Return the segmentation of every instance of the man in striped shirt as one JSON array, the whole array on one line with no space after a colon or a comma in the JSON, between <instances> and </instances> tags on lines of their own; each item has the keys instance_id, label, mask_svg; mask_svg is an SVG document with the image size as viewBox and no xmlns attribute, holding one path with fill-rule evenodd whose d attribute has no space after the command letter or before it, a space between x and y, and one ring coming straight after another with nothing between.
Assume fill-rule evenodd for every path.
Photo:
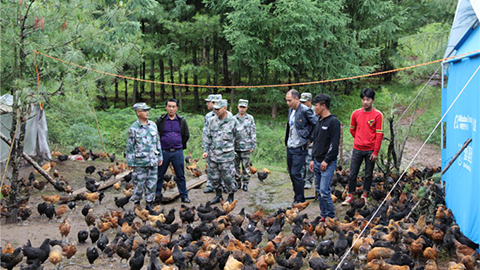
<instances>
[{"instance_id":1,"label":"man in striped shirt","mask_svg":"<svg viewBox=\"0 0 480 270\"><path fill-rule=\"evenodd\" d=\"M349 180L349 193L346 199L342 204L347 205L353 202L353 194L356 189L356 182L358 174L362 161L365 160L365 175L363 187L363 191L361 198L366 201L369 193L373 177L373 171L375 163L378 158L378 154L380 149L383 137L383 116L381 112L373 107L373 105L375 98L375 92L369 88L364 88L361 92L360 96L362 101L362 108L358 109L353 112L351 117L350 132L354 139L354 148L352 152Z\"/></svg>"}]
</instances>

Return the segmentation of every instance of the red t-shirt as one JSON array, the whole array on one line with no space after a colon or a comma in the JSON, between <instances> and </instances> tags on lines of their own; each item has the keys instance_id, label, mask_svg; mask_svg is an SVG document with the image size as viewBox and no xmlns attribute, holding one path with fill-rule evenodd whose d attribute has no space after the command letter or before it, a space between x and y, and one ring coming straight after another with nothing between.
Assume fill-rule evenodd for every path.
<instances>
[{"instance_id":1,"label":"red t-shirt","mask_svg":"<svg viewBox=\"0 0 480 270\"><path fill-rule=\"evenodd\" d=\"M373 150L373 154L378 155L381 145L383 137L383 114L378 110L374 108L370 111L366 113L362 108L354 111L351 117L350 132L354 138L354 149L362 151L368 151Z\"/></svg>"}]
</instances>

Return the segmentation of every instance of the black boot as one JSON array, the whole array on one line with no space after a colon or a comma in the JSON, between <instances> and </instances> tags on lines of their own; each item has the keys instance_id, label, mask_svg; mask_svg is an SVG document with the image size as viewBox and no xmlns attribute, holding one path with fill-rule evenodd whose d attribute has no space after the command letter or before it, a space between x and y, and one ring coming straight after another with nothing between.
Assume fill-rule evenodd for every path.
<instances>
[{"instance_id":1,"label":"black boot","mask_svg":"<svg viewBox=\"0 0 480 270\"><path fill-rule=\"evenodd\" d=\"M234 200L234 193L230 193L228 196L227 201L231 204Z\"/></svg>"},{"instance_id":2,"label":"black boot","mask_svg":"<svg viewBox=\"0 0 480 270\"><path fill-rule=\"evenodd\" d=\"M214 204L219 203L222 199L223 201L222 193L222 189L220 188L216 190L216 197L213 198L210 202L210 204Z\"/></svg>"}]
</instances>

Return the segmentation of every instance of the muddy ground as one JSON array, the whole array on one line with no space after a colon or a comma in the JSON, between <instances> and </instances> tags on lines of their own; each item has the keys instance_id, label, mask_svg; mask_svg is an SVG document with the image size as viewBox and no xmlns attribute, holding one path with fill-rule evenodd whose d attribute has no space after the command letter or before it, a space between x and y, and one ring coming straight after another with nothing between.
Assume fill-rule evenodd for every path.
<instances>
[{"instance_id":1,"label":"muddy ground","mask_svg":"<svg viewBox=\"0 0 480 270\"><path fill-rule=\"evenodd\" d=\"M265 214L273 213L277 208L286 208L290 206L293 200L293 192L290 180L284 168L268 168L273 172L264 182L260 182L256 175L252 177L248 192L239 191L234 195L238 202L236 209L232 212L237 213L241 208L245 208L247 213L252 213L262 208ZM56 190L50 185L41 193L35 189L29 203L33 213L26 224L21 223L15 224L6 224L3 218L0 227L0 243L3 247L8 241L15 247L23 245L30 239L33 246L39 246L45 238L56 239L62 239L58 228L63 218L58 221L55 217L51 222L46 218L41 219L36 209L38 204L42 201L40 195L51 195L56 194ZM67 161L57 163L57 168L71 184L74 190L84 187L85 168L90 165L95 165L97 170L106 168L112 163L104 161ZM80 211L87 202L79 201L75 210L68 210L66 215L71 225L71 229L68 239L77 242L77 233L88 228ZM86 249L92 245L89 238L86 244L77 246L77 253L70 265L65 257L61 264L68 269L82 269L90 266L86 258ZM105 212L116 209L114 202L114 196L123 196L122 192L111 188L105 191L106 196L101 205L95 204L93 208L97 217ZM440 151L431 146L427 146L430 152L421 156L422 162L416 164L435 166L440 166ZM191 201L190 205L198 205L211 199L215 195L203 193L204 185L199 188L190 190L189 195ZM101 257L94 263L96 269L120 269L118 256L113 256L117 259L113 262ZM308 214L310 219L314 219L319 213L318 201L312 200L311 204L304 212ZM167 211L173 208L179 209L182 202L178 199L161 206ZM335 205L338 217L343 217L346 209L338 201ZM110 229L106 233L110 241L115 237L117 229ZM31 171L32 167L24 167L20 175L26 178ZM45 269L54 269L53 265L48 260L44 264ZM314 196L314 189L306 190L306 196ZM125 206L127 210L132 209L134 204L130 203ZM289 223L284 226L284 231L291 230ZM407 149L419 149L414 145L408 145ZM175 222L180 222L177 210ZM185 228L178 230L184 235ZM328 263L332 264L336 261L330 260ZM304 263L304 269L309 265ZM37 173L37 180L41 178ZM145 265L149 260L147 256ZM448 257L443 259L448 262ZM188 175L189 180L192 175Z\"/></svg>"}]
</instances>

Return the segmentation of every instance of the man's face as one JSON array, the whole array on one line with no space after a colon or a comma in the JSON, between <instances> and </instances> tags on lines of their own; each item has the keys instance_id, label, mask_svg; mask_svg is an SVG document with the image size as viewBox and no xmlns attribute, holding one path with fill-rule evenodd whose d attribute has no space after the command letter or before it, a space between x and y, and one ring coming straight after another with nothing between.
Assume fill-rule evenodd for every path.
<instances>
[{"instance_id":1,"label":"man's face","mask_svg":"<svg viewBox=\"0 0 480 270\"><path fill-rule=\"evenodd\" d=\"M213 108L214 102L212 101L208 101L207 104L207 109L209 110L213 110Z\"/></svg>"},{"instance_id":2,"label":"man's face","mask_svg":"<svg viewBox=\"0 0 480 270\"><path fill-rule=\"evenodd\" d=\"M370 111L372 108L374 101L374 99L368 97L364 97L363 99L362 97L362 106L365 111Z\"/></svg>"},{"instance_id":3,"label":"man's face","mask_svg":"<svg viewBox=\"0 0 480 270\"><path fill-rule=\"evenodd\" d=\"M174 117L176 115L178 107L176 103L177 102L167 102L166 109L167 113L169 117Z\"/></svg>"},{"instance_id":4,"label":"man's face","mask_svg":"<svg viewBox=\"0 0 480 270\"><path fill-rule=\"evenodd\" d=\"M243 115L247 113L246 112L248 108L249 107L237 106L239 114Z\"/></svg>"},{"instance_id":5,"label":"man's face","mask_svg":"<svg viewBox=\"0 0 480 270\"><path fill-rule=\"evenodd\" d=\"M148 120L149 118L149 110L146 110L140 109L136 111L137 117L141 120Z\"/></svg>"},{"instance_id":6,"label":"man's face","mask_svg":"<svg viewBox=\"0 0 480 270\"><path fill-rule=\"evenodd\" d=\"M312 104L311 100L309 100L303 103L303 104L310 108Z\"/></svg>"},{"instance_id":7,"label":"man's face","mask_svg":"<svg viewBox=\"0 0 480 270\"><path fill-rule=\"evenodd\" d=\"M222 107L218 109L215 109L215 112L218 118L219 117L221 119L223 119L226 114L227 107L226 109L226 107Z\"/></svg>"},{"instance_id":8,"label":"man's face","mask_svg":"<svg viewBox=\"0 0 480 270\"><path fill-rule=\"evenodd\" d=\"M319 116L325 108L325 105L321 105L321 103L316 103L314 106L314 110L316 115Z\"/></svg>"},{"instance_id":9,"label":"man's face","mask_svg":"<svg viewBox=\"0 0 480 270\"><path fill-rule=\"evenodd\" d=\"M299 100L299 98L297 97L294 98L290 93L287 93L286 96L286 101L289 108L294 109L298 106Z\"/></svg>"}]
</instances>

